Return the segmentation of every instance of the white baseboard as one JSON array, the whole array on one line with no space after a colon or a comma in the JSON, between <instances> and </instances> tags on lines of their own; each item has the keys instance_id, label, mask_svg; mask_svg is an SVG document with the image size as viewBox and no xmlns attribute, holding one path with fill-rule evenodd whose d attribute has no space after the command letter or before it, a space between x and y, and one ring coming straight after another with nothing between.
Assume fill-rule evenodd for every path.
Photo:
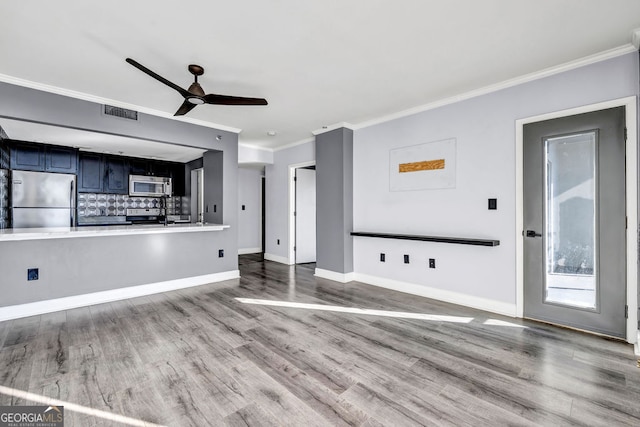
<instances>
[{"instance_id":1,"label":"white baseboard","mask_svg":"<svg viewBox=\"0 0 640 427\"><path fill-rule=\"evenodd\" d=\"M354 272L348 273L338 273L333 271L316 268L315 271L315 276L342 283L346 283L350 282L354 280Z\"/></svg>"},{"instance_id":2,"label":"white baseboard","mask_svg":"<svg viewBox=\"0 0 640 427\"><path fill-rule=\"evenodd\" d=\"M512 304L469 295L447 290L441 289L410 283L398 281L391 279L355 273L354 280L364 283L389 289L433 299L478 309L511 317L516 317L516 303Z\"/></svg>"},{"instance_id":3,"label":"white baseboard","mask_svg":"<svg viewBox=\"0 0 640 427\"><path fill-rule=\"evenodd\" d=\"M0 307L0 321L8 320L87 306L154 294L228 280L240 278L239 270L230 271L148 284L67 297L4 307Z\"/></svg>"},{"instance_id":4,"label":"white baseboard","mask_svg":"<svg viewBox=\"0 0 640 427\"><path fill-rule=\"evenodd\" d=\"M292 265L293 264L288 258L268 253L265 253L264 257L266 261L267 260L272 261L288 265Z\"/></svg>"},{"instance_id":5,"label":"white baseboard","mask_svg":"<svg viewBox=\"0 0 640 427\"><path fill-rule=\"evenodd\" d=\"M238 249L238 255L243 255L250 254L261 253L262 251L262 249L258 247L259 248L246 248Z\"/></svg>"}]
</instances>

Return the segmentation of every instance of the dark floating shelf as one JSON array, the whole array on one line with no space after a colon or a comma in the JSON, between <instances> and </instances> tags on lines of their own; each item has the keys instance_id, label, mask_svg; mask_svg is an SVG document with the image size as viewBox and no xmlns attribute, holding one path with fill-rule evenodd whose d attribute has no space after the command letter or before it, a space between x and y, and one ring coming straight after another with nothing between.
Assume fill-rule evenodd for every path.
<instances>
[{"instance_id":1,"label":"dark floating shelf","mask_svg":"<svg viewBox=\"0 0 640 427\"><path fill-rule=\"evenodd\" d=\"M470 245L479 246L498 246L501 242L498 240L478 239L468 238L443 237L435 236L411 235L367 232L351 232L351 236L367 237L393 239L407 240L444 243Z\"/></svg>"}]
</instances>

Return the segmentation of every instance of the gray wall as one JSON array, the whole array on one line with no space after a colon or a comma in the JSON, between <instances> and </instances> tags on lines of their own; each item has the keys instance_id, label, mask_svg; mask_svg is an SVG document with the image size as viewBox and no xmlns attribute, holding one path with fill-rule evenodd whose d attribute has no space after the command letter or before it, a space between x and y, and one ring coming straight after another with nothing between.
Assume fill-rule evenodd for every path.
<instances>
[{"instance_id":1,"label":"gray wall","mask_svg":"<svg viewBox=\"0 0 640 427\"><path fill-rule=\"evenodd\" d=\"M204 155L215 159L216 189L205 202L210 204L221 197L222 205L221 216L208 220L227 223L231 228L218 232L100 237L17 242L0 242L0 291L3 295L0 305L7 305L157 282L228 271L237 270L237 134L140 113L138 123L101 115L101 105L26 88L0 83L0 116L78 128L213 150ZM40 281L26 283L26 268L41 267ZM225 258L218 258L218 249L224 249Z\"/></svg>"},{"instance_id":2,"label":"gray wall","mask_svg":"<svg viewBox=\"0 0 640 427\"><path fill-rule=\"evenodd\" d=\"M224 221L224 193L223 189L224 177L224 157L223 152L217 151L208 151L203 155L204 175L204 222L222 224Z\"/></svg>"},{"instance_id":3,"label":"gray wall","mask_svg":"<svg viewBox=\"0 0 640 427\"><path fill-rule=\"evenodd\" d=\"M240 167L238 170L238 237L239 240L238 245L240 251L261 249L262 242L261 239L261 198L262 172L256 169ZM246 210L241 210L243 205Z\"/></svg>"},{"instance_id":4,"label":"gray wall","mask_svg":"<svg viewBox=\"0 0 640 427\"><path fill-rule=\"evenodd\" d=\"M515 120L638 94L638 56L632 53L442 107L357 130L354 142L354 227L358 230L397 233L486 238L500 240L500 246L491 248L419 242L395 242L363 238L354 239L355 273L393 281L400 286L410 284L514 306L516 302L516 185ZM457 176L455 189L394 192L389 191L389 150L441 140L456 137L457 145ZM487 198L498 198L498 210L487 210ZM436 270L426 267L428 258L436 258ZM411 254L411 264L403 264L402 254ZM387 263L379 262L379 252L387 252Z\"/></svg>"},{"instance_id":5,"label":"gray wall","mask_svg":"<svg viewBox=\"0 0 640 427\"><path fill-rule=\"evenodd\" d=\"M316 244L317 268L338 273L348 273L353 272L353 238L349 235L353 228L353 130L341 128L316 136L316 207L317 211Z\"/></svg>"},{"instance_id":6,"label":"gray wall","mask_svg":"<svg viewBox=\"0 0 640 427\"><path fill-rule=\"evenodd\" d=\"M86 101L0 82L0 117L11 118L125 136L207 149L219 149L228 141L237 143L237 134L230 132L140 113L137 121L102 115L102 105ZM221 141L216 140L217 135L221 135Z\"/></svg>"},{"instance_id":7,"label":"gray wall","mask_svg":"<svg viewBox=\"0 0 640 427\"><path fill-rule=\"evenodd\" d=\"M237 258L233 256L234 231L228 230L197 233L177 233L36 240L11 242L0 242L0 291L2 295L0 306L7 306L89 293L228 271L237 270ZM39 268L39 281L27 281L27 268ZM218 259L218 249L224 249L230 255Z\"/></svg>"},{"instance_id":8,"label":"gray wall","mask_svg":"<svg viewBox=\"0 0 640 427\"><path fill-rule=\"evenodd\" d=\"M285 149L274 151L274 165L265 165L266 231L265 256L273 255L282 262L293 263L289 258L290 239L294 237L289 235L289 166L315 160L315 140ZM276 243L280 239L280 246Z\"/></svg>"}]
</instances>

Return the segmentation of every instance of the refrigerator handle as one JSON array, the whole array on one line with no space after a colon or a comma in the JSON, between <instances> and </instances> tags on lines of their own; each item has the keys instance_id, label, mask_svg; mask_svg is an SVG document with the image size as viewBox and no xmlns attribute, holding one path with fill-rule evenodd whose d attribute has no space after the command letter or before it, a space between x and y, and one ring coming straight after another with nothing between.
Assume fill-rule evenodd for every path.
<instances>
[{"instance_id":1,"label":"refrigerator handle","mask_svg":"<svg viewBox=\"0 0 640 427\"><path fill-rule=\"evenodd\" d=\"M75 225L75 199L74 195L75 187L74 189L75 179L72 179L70 183L70 227L74 227Z\"/></svg>"}]
</instances>

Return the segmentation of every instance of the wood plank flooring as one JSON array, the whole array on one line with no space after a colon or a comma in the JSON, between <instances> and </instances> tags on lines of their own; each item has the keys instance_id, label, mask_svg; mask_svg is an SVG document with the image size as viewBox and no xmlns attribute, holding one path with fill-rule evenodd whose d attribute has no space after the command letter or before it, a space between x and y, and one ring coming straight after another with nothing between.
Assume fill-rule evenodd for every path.
<instances>
[{"instance_id":1,"label":"wood plank flooring","mask_svg":"<svg viewBox=\"0 0 640 427\"><path fill-rule=\"evenodd\" d=\"M546 425L640 425L640 375L631 345L542 324L505 317L356 283L342 284L313 277L313 265L287 266L244 255L240 263L242 279L144 297L0 323L0 385L12 390L25 391L104 412L96 415L65 408L66 426L106 426L127 424L108 418L108 413L128 417L130 426L137 421L170 426L403 426L426 425L447 426ZM444 317L428 319L398 318L358 313L317 310L315 306L288 307L242 303L237 298L426 314ZM0 405L40 405L3 389Z\"/></svg>"}]
</instances>

